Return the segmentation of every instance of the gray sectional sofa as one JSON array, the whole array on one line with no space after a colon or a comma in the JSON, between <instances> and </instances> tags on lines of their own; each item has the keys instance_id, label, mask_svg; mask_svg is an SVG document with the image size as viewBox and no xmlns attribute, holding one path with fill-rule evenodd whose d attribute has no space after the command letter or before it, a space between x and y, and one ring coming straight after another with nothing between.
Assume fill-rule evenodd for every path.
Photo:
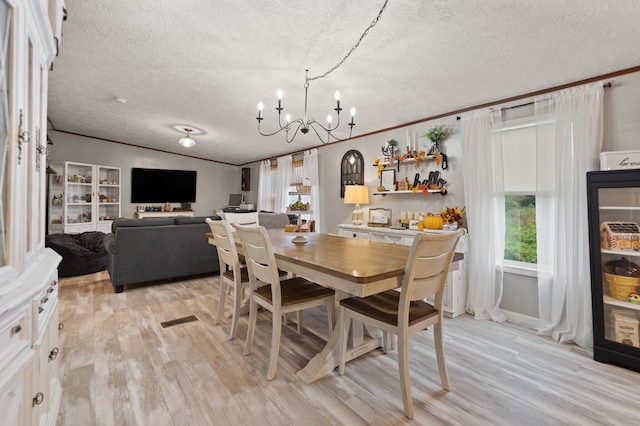
<instances>
[{"instance_id":1,"label":"gray sectional sofa","mask_svg":"<svg viewBox=\"0 0 640 426\"><path fill-rule=\"evenodd\" d=\"M105 235L104 244L108 254L108 271L116 293L122 292L125 285L160 280L165 280L194 275L219 273L219 264L216 247L209 244L205 234L211 230L203 217L175 217L171 218L116 219L112 223L112 234ZM216 216L211 216L212 219L221 219Z\"/></svg>"}]
</instances>

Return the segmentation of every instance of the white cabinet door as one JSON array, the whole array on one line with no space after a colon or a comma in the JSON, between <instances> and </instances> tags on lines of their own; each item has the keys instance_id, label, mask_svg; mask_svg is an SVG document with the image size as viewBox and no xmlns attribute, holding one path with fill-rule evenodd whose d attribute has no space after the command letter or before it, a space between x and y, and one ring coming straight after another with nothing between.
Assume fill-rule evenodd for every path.
<instances>
[{"instance_id":1,"label":"white cabinet door","mask_svg":"<svg viewBox=\"0 0 640 426\"><path fill-rule=\"evenodd\" d=\"M30 379L32 374L33 358L33 351L29 349L22 354L15 358L15 362L11 363L0 371L0 426L26 426L31 425L31 410L32 402L31 397L32 389L30 385Z\"/></svg>"}]
</instances>

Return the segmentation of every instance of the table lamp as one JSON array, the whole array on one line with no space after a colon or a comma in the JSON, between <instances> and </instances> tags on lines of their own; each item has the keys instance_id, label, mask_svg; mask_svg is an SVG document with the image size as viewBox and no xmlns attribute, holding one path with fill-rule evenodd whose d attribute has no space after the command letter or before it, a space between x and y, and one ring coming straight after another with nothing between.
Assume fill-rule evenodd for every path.
<instances>
[{"instance_id":1,"label":"table lamp","mask_svg":"<svg viewBox=\"0 0 640 426\"><path fill-rule=\"evenodd\" d=\"M355 204L355 209L352 214L352 223L355 225L361 225L363 222L363 213L360 209L360 204L369 204L368 187L363 185L347 185L345 188L344 204Z\"/></svg>"}]
</instances>

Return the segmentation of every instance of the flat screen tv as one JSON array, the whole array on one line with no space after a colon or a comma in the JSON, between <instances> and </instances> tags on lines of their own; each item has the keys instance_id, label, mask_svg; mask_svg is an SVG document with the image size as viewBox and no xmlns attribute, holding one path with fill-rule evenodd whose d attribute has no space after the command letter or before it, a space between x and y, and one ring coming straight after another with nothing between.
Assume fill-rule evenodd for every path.
<instances>
[{"instance_id":1,"label":"flat screen tv","mask_svg":"<svg viewBox=\"0 0 640 426\"><path fill-rule=\"evenodd\" d=\"M183 203L196 201L196 191L197 171L184 170L150 169L144 168L132 168L131 203L153 203L178 202Z\"/></svg>"}]
</instances>

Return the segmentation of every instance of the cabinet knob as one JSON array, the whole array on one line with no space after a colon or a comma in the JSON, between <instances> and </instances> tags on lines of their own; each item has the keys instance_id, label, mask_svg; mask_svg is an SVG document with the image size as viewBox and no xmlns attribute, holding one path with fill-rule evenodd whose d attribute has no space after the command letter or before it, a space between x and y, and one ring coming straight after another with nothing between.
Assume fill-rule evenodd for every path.
<instances>
[{"instance_id":1,"label":"cabinet knob","mask_svg":"<svg viewBox=\"0 0 640 426\"><path fill-rule=\"evenodd\" d=\"M33 406L38 405L39 405L43 402L44 398L44 396L42 392L38 392L34 398L33 399L33 403L32 401Z\"/></svg>"},{"instance_id":2,"label":"cabinet knob","mask_svg":"<svg viewBox=\"0 0 640 426\"><path fill-rule=\"evenodd\" d=\"M20 324L16 324L11 330L11 335L13 335L17 334L22 330L22 326Z\"/></svg>"},{"instance_id":3,"label":"cabinet knob","mask_svg":"<svg viewBox=\"0 0 640 426\"><path fill-rule=\"evenodd\" d=\"M38 309L38 314L42 313L44 310L45 309L41 306L39 306Z\"/></svg>"},{"instance_id":4,"label":"cabinet knob","mask_svg":"<svg viewBox=\"0 0 640 426\"><path fill-rule=\"evenodd\" d=\"M64 323L60 322L58 325L58 330L63 330L64 326Z\"/></svg>"},{"instance_id":5,"label":"cabinet knob","mask_svg":"<svg viewBox=\"0 0 640 426\"><path fill-rule=\"evenodd\" d=\"M58 282L57 280L53 280L51 284L51 286L55 286L59 283Z\"/></svg>"},{"instance_id":6,"label":"cabinet knob","mask_svg":"<svg viewBox=\"0 0 640 426\"><path fill-rule=\"evenodd\" d=\"M42 298L41 301L42 304L46 304L48 301L49 300L48 297L46 297L46 296Z\"/></svg>"},{"instance_id":7,"label":"cabinet knob","mask_svg":"<svg viewBox=\"0 0 640 426\"><path fill-rule=\"evenodd\" d=\"M46 291L49 293L53 293L51 292L55 291L53 287L51 287Z\"/></svg>"},{"instance_id":8,"label":"cabinet knob","mask_svg":"<svg viewBox=\"0 0 640 426\"><path fill-rule=\"evenodd\" d=\"M50 352L49 356L49 360L52 361L54 361L57 357L59 351L58 347L54 347Z\"/></svg>"}]
</instances>

